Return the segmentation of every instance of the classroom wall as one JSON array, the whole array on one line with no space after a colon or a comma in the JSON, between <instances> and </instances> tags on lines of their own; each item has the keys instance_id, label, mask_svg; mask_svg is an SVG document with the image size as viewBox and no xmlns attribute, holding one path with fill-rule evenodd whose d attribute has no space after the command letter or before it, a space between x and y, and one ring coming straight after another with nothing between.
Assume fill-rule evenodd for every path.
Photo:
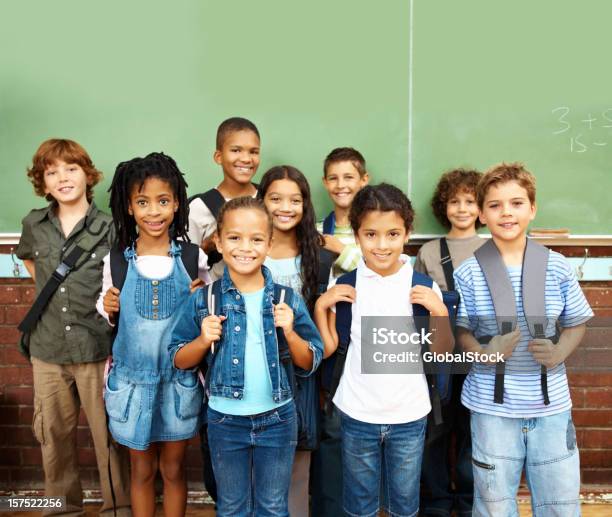
<instances>
[{"instance_id":1,"label":"classroom wall","mask_svg":"<svg viewBox=\"0 0 612 517\"><path fill-rule=\"evenodd\" d=\"M39 447L31 431L33 411L32 368L19 353L16 346L20 335L16 327L27 311L34 298L34 286L30 280L0 279L0 490L42 489L44 480ZM587 336L579 349L572 357L570 363L577 366L586 362L603 368L602 373L574 373L570 375L571 394L574 406L573 415L580 449L583 491L591 491L590 485L605 485L612 488L612 342L610 335L612 316L612 282L582 282L582 288L599 321L608 323L607 327L589 328ZM78 430L79 457L84 488L97 488L97 475L92 440L82 412ZM186 458L190 490L202 490L199 443L197 438L190 442ZM607 254L612 255L612 247Z\"/></svg>"}]
</instances>

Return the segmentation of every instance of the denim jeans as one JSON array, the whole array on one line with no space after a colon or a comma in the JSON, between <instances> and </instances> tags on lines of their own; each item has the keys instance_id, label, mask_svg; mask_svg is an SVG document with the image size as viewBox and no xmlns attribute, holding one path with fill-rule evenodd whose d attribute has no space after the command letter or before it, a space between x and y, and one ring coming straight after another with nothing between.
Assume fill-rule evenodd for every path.
<instances>
[{"instance_id":1,"label":"denim jeans","mask_svg":"<svg viewBox=\"0 0 612 517\"><path fill-rule=\"evenodd\" d=\"M405 424L374 424L357 421L342 412L341 418L343 477L343 505L345 513L350 516L376 516L381 506L391 517L412 516L417 514L419 507L419 482L427 417ZM381 478L385 478L384 489L387 493L381 494Z\"/></svg>"},{"instance_id":2,"label":"denim jeans","mask_svg":"<svg viewBox=\"0 0 612 517\"><path fill-rule=\"evenodd\" d=\"M267 412L250 416L236 416L217 412L209 407L207 411L208 427L208 436L214 473L217 485L217 517L240 517L244 516L271 517L288 517L288 496L292 467L297 439L297 421L294 402L291 402Z\"/></svg>"},{"instance_id":3,"label":"denim jeans","mask_svg":"<svg viewBox=\"0 0 612 517\"><path fill-rule=\"evenodd\" d=\"M471 422L474 482L474 516L519 516L516 498L522 470L525 464L527 481L531 496L533 517L572 517L580 515L580 504L579 500L580 480L579 455L576 443L576 435L570 411L548 416L533 418L512 418L489 415L471 411Z\"/></svg>"}]
</instances>

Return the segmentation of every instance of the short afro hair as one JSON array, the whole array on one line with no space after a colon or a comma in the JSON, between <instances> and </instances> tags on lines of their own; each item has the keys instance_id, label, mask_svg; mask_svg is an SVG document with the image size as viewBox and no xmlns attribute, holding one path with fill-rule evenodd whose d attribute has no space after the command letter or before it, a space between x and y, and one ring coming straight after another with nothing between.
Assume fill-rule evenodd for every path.
<instances>
[{"instance_id":1,"label":"short afro hair","mask_svg":"<svg viewBox=\"0 0 612 517\"><path fill-rule=\"evenodd\" d=\"M483 174L475 170L469 169L458 168L449 171L442 175L437 185L431 201L431 207L434 215L439 222L449 230L452 226L446 215L448 202L455 196L460 193L465 193L472 194L476 197L478 183ZM476 229L482 225L477 217L476 224Z\"/></svg>"}]
</instances>

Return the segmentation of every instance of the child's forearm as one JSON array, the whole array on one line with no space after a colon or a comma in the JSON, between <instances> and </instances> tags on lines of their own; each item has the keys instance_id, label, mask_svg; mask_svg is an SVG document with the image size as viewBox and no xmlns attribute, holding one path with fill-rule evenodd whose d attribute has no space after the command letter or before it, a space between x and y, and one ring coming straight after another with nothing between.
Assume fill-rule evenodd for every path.
<instances>
[{"instance_id":1,"label":"child's forearm","mask_svg":"<svg viewBox=\"0 0 612 517\"><path fill-rule=\"evenodd\" d=\"M441 353L452 352L454 345L454 338L449 319L448 317L436 317L432 320L436 323L429 329L433 334L431 342L430 351L437 353Z\"/></svg>"},{"instance_id":2,"label":"child's forearm","mask_svg":"<svg viewBox=\"0 0 612 517\"><path fill-rule=\"evenodd\" d=\"M315 307L314 320L322 339L324 347L323 356L324 359L328 357L334 353L338 346L338 337L335 328L331 330L330 319L330 311L327 309Z\"/></svg>"},{"instance_id":3,"label":"child's forearm","mask_svg":"<svg viewBox=\"0 0 612 517\"><path fill-rule=\"evenodd\" d=\"M313 361L313 353L309 346L308 342L300 337L293 329L288 333L284 333L289 347L289 351L294 364L304 370L308 371L312 369Z\"/></svg>"},{"instance_id":4,"label":"child's forearm","mask_svg":"<svg viewBox=\"0 0 612 517\"><path fill-rule=\"evenodd\" d=\"M586 332L586 325L582 324L574 327L568 327L563 329L556 347L559 359L559 364L565 361L573 352L581 342Z\"/></svg>"},{"instance_id":5,"label":"child's forearm","mask_svg":"<svg viewBox=\"0 0 612 517\"><path fill-rule=\"evenodd\" d=\"M35 279L35 264L33 260L25 259L24 258L23 263L26 269L32 278L34 281Z\"/></svg>"},{"instance_id":6,"label":"child's forearm","mask_svg":"<svg viewBox=\"0 0 612 517\"><path fill-rule=\"evenodd\" d=\"M199 337L179 349L175 355L174 362L175 367L181 369L189 369L199 365L210 348L210 344L206 344L200 335Z\"/></svg>"},{"instance_id":7,"label":"child's forearm","mask_svg":"<svg viewBox=\"0 0 612 517\"><path fill-rule=\"evenodd\" d=\"M457 327L457 342L461 350L465 352L474 352L479 354L483 352L483 348L470 331L462 327Z\"/></svg>"}]
</instances>

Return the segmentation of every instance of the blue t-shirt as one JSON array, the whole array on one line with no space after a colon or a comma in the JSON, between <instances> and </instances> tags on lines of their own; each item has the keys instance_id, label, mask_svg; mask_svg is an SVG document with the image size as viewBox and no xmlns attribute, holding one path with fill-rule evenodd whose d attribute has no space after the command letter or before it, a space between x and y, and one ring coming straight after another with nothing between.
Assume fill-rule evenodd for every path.
<instances>
[{"instance_id":1,"label":"blue t-shirt","mask_svg":"<svg viewBox=\"0 0 612 517\"><path fill-rule=\"evenodd\" d=\"M272 385L266 359L265 345L263 338L263 329L262 310L264 289L250 293L241 293L244 300L247 320L246 325L246 346L244 360L244 394L242 399L233 399L216 396L210 397L209 404L212 409L219 412L232 415L253 415L269 411L288 402L274 403L272 396Z\"/></svg>"},{"instance_id":2,"label":"blue t-shirt","mask_svg":"<svg viewBox=\"0 0 612 517\"><path fill-rule=\"evenodd\" d=\"M474 364L464 384L461 400L464 406L477 412L506 417L523 418L540 417L559 413L571 409L571 401L564 363L548 371L548 389L550 404L544 405L540 379L540 367L527 348L532 339L523 310L522 295L522 267L510 265L507 269L513 289L517 308L518 326L521 332L521 338L511 357L506 361L504 385L504 404L494 403L495 367L483 364ZM551 251L547 266L545 284L545 302L548 322L547 336L554 335L554 323L557 319L562 328L573 327L584 323L592 317L593 313L587 302L568 261L561 254ZM461 264L454 272L456 290L460 293L460 302L458 310L457 325L469 330L477 337L499 334L492 299L482 270L476 258L472 257Z\"/></svg>"},{"instance_id":3,"label":"blue t-shirt","mask_svg":"<svg viewBox=\"0 0 612 517\"><path fill-rule=\"evenodd\" d=\"M301 255L289 258L275 259L268 256L263 264L268 267L272 275L273 281L278 284L291 287L296 294L301 294L303 283L301 276Z\"/></svg>"}]
</instances>

